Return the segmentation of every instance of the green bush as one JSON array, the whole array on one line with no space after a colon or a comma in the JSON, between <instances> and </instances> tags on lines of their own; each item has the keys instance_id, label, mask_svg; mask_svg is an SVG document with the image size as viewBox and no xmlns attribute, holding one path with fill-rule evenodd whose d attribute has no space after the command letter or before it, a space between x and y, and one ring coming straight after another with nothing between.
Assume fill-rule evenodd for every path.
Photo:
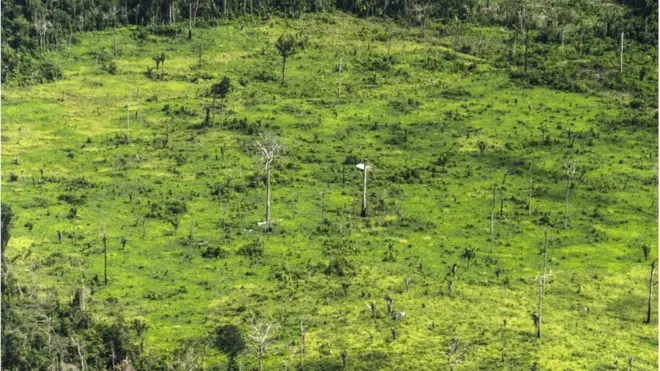
<instances>
[{"instance_id":1,"label":"green bush","mask_svg":"<svg viewBox=\"0 0 660 371\"><path fill-rule=\"evenodd\" d=\"M62 78L62 72L60 68L54 62L50 61L45 61L40 65L39 70L41 81L39 82L53 82Z\"/></svg>"}]
</instances>

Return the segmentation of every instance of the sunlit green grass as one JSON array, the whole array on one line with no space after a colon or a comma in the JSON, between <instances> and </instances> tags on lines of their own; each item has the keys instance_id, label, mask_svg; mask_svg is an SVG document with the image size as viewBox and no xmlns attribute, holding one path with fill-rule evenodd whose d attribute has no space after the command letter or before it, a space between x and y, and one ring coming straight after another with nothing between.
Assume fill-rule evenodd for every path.
<instances>
[{"instance_id":1,"label":"sunlit green grass","mask_svg":"<svg viewBox=\"0 0 660 371\"><path fill-rule=\"evenodd\" d=\"M234 322L249 332L251 320L277 324L277 341L267 350L266 369L281 369L299 362L288 346L297 339L301 319L308 327L306 363L310 368L339 367L341 351L349 353L349 366L356 369L441 369L446 366L445 343L454 335L467 345L465 369L528 369L537 361L541 369L604 369L635 356L635 369L657 369L657 326L645 324L649 266L643 259L641 245L656 247L657 226L654 182L657 135L656 130L621 128L606 131L598 116L617 117L618 101L609 94L583 95L538 88L523 89L487 61L450 51L451 37L419 39L418 30L409 31L404 54L401 38L394 39L389 52L399 61L388 73L366 72L360 65L370 55L386 55L388 43L358 36L362 28L384 32L386 24L340 16L307 16L302 20L195 29L192 42L184 34L172 39L152 37L139 48L132 29L120 29L116 76L102 71L93 55L102 48L112 53L112 31L84 34L70 52L51 56L64 68L64 79L51 84L3 90L2 125L3 202L11 204L18 219L8 249L21 285L32 285L31 265L38 266L33 277L44 300L51 292L68 301L84 273L87 284L95 273L103 281L102 229L109 233L108 287L96 287L89 309L102 321L109 313L122 313L125 318L143 317L148 324L146 349L164 355L179 347L182 340L204 338L218 325ZM272 172L274 233L264 236L256 223L263 221L264 186L259 177L263 168L253 147L257 138L228 127L237 118L278 131L287 150ZM536 340L530 314L536 311L538 285L534 280L542 268L543 227L538 224L543 214L549 215L549 266L553 272L545 295L543 338ZM202 122L209 87L226 75L235 83L226 105L224 126L217 111L215 125L204 133L190 127ZM288 25L310 37L308 47L287 63L287 83L279 85L281 61L272 44ZM357 252L345 254L354 267L354 276L332 277L322 272L330 257L323 254L324 241L335 242L348 239ZM369 185L370 218L360 219L361 173L351 164L341 167L348 154L368 158L373 168ZM174 200L184 201L188 208L176 232L166 220L145 218L152 204ZM496 241L490 242L489 222L492 188L509 168L520 169L507 177L503 218L495 219ZM562 168L567 158L579 161L579 172L570 195L570 229L562 229L566 179ZM264 245L264 257L255 264L235 252L253 239ZM165 81L149 80L143 73L155 65L151 57L165 51ZM71 205L57 199L61 194L86 195L74 221L67 218ZM407 312L406 320L395 322L385 315L385 294L393 296L395 310ZM226 259L211 260L200 257L205 246L219 246L231 253ZM220 199L210 195L216 186L229 180L241 190ZM527 216L528 169L531 163L534 180L533 216ZM447 296L447 266L459 264L453 297ZM444 68L433 72L420 67L427 54L437 57ZM345 61L342 97L337 98L337 65L343 54ZM403 114L389 102L417 100L420 107ZM126 133L127 104L130 112L130 144L115 145L114 136ZM214 78L196 82L199 44L203 45L203 73ZM460 255L467 246L479 249L469 268ZM286 270L302 273L297 283L274 278ZM224 364L225 357L210 349L206 365ZM452 153L444 174L434 162L444 152ZM394 243L396 262L383 262L389 241ZM464 88L470 96L446 97L446 88ZM584 132L570 149L565 130ZM274 75L274 82L259 82L254 77L260 70ZM331 233L319 232L323 204ZM542 122L546 123L551 145L540 144ZM166 114L165 104L173 111L185 106L193 115ZM168 148L155 148L153 139L168 136ZM372 319L366 303L376 300L378 318ZM400 172L415 169L419 175L407 182ZM241 357L242 364L255 363L251 352ZM476 143L482 140L489 144L482 157ZM58 243L57 230L74 234ZM475 72L459 72L475 60ZM225 161L220 158L220 146L226 145ZM404 278L411 278L410 291L405 290ZM505 271L498 280L494 272L499 267ZM494 213L499 216L499 188ZM121 250L120 237L129 240ZM350 284L345 296L342 283ZM10 183L10 173L20 176Z\"/></svg>"}]
</instances>

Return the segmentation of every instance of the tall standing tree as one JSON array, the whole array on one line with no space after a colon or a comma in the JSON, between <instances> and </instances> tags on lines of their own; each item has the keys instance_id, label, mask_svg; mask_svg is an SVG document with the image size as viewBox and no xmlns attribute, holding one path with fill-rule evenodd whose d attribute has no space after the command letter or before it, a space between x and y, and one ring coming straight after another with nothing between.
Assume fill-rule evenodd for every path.
<instances>
[{"instance_id":1,"label":"tall standing tree","mask_svg":"<svg viewBox=\"0 0 660 371\"><path fill-rule=\"evenodd\" d=\"M213 123L215 123L215 102L218 97L221 101L221 122L224 123L224 103L226 98L232 87L231 80L225 76L220 83L213 84L211 88L211 94L213 99L212 106L213 119Z\"/></svg>"},{"instance_id":2,"label":"tall standing tree","mask_svg":"<svg viewBox=\"0 0 660 371\"><path fill-rule=\"evenodd\" d=\"M11 236L10 232L12 221L13 223L14 214L10 206L2 202L0 213L1 224L0 239L1 244L0 245L1 249L0 254L0 258L3 264L5 260L5 256L6 248Z\"/></svg>"},{"instance_id":3,"label":"tall standing tree","mask_svg":"<svg viewBox=\"0 0 660 371\"><path fill-rule=\"evenodd\" d=\"M653 288L655 269L656 265L656 261L654 260L651 264L650 276L649 285L648 306L647 311L647 317L644 323L651 324L652 304Z\"/></svg>"},{"instance_id":4,"label":"tall standing tree","mask_svg":"<svg viewBox=\"0 0 660 371\"><path fill-rule=\"evenodd\" d=\"M297 37L291 34L283 34L276 40L275 47L282 58L282 84L284 84L285 80L286 63L287 59L293 56L304 46L304 42Z\"/></svg>"},{"instance_id":5,"label":"tall standing tree","mask_svg":"<svg viewBox=\"0 0 660 371\"><path fill-rule=\"evenodd\" d=\"M265 232L272 232L271 215L271 204L270 206L271 193L270 176L271 164L277 159L278 159L282 150L282 145L279 139L273 133L264 133L259 141L257 141L257 148L265 165L266 181L266 211Z\"/></svg>"},{"instance_id":6,"label":"tall standing tree","mask_svg":"<svg viewBox=\"0 0 660 371\"><path fill-rule=\"evenodd\" d=\"M367 184L368 172L370 171L370 167L368 165L368 161L365 156L363 163L357 164L357 168L361 170L363 174L363 190L362 194L361 217L367 217Z\"/></svg>"},{"instance_id":7,"label":"tall standing tree","mask_svg":"<svg viewBox=\"0 0 660 371\"><path fill-rule=\"evenodd\" d=\"M506 177L512 173L514 169L508 169L504 172L503 179L500 190L501 191L500 198L500 211L499 215L501 219L503 216L504 197L505 191Z\"/></svg>"},{"instance_id":8,"label":"tall standing tree","mask_svg":"<svg viewBox=\"0 0 660 371\"><path fill-rule=\"evenodd\" d=\"M267 349L267 345L274 341L274 337L270 335L270 331L274 327L270 324L263 325L259 324L253 324L253 332L250 337L256 349L258 365L258 370L263 371L263 359L265 355Z\"/></svg>"},{"instance_id":9,"label":"tall standing tree","mask_svg":"<svg viewBox=\"0 0 660 371\"><path fill-rule=\"evenodd\" d=\"M624 33L622 30L620 40L620 48L619 67L619 73L622 74L623 74L623 61L624 41Z\"/></svg>"},{"instance_id":10,"label":"tall standing tree","mask_svg":"<svg viewBox=\"0 0 660 371\"><path fill-rule=\"evenodd\" d=\"M166 59L166 55L163 51L160 56L161 74L161 80L165 79L164 78L164 63Z\"/></svg>"},{"instance_id":11,"label":"tall standing tree","mask_svg":"<svg viewBox=\"0 0 660 371\"><path fill-rule=\"evenodd\" d=\"M547 271L547 259L548 237L548 232L547 227L544 231L544 244L542 249L543 259L543 275L538 277L539 284L538 303L538 314L534 318L535 323L536 327L536 334L537 338L541 338L541 329L543 314L543 298L545 290L545 285L547 277L549 274Z\"/></svg>"},{"instance_id":12,"label":"tall standing tree","mask_svg":"<svg viewBox=\"0 0 660 371\"><path fill-rule=\"evenodd\" d=\"M337 68L338 70L339 75L337 92L339 97L341 96L341 92L342 76L342 71L344 64L344 59L345 58L341 57Z\"/></svg>"},{"instance_id":13,"label":"tall standing tree","mask_svg":"<svg viewBox=\"0 0 660 371\"><path fill-rule=\"evenodd\" d=\"M577 168L577 161L569 161L565 163L565 167L567 178L567 182L565 202L564 219L564 229L568 229L568 210L569 194L572 182L576 174Z\"/></svg>"},{"instance_id":14,"label":"tall standing tree","mask_svg":"<svg viewBox=\"0 0 660 371\"><path fill-rule=\"evenodd\" d=\"M215 337L213 340L216 348L223 353L227 355L228 359L228 363L227 370L230 371L235 369L235 358L246 349L246 344L242 336L240 328L234 325L224 325L215 329Z\"/></svg>"},{"instance_id":15,"label":"tall standing tree","mask_svg":"<svg viewBox=\"0 0 660 371\"><path fill-rule=\"evenodd\" d=\"M529 171L529 177L530 179L528 197L528 202L527 206L528 210L528 216L531 216L532 208L532 197L533 185L532 168L532 164L530 164Z\"/></svg>"},{"instance_id":16,"label":"tall standing tree","mask_svg":"<svg viewBox=\"0 0 660 371\"><path fill-rule=\"evenodd\" d=\"M107 235L104 226L102 233L102 239L104 258L104 285L106 285L106 287L108 282L107 275Z\"/></svg>"}]
</instances>

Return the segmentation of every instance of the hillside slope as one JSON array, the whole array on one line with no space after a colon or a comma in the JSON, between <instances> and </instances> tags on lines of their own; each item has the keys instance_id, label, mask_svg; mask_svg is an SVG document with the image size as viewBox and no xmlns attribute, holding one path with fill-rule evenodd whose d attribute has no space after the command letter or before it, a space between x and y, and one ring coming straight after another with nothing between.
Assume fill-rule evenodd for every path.
<instances>
[{"instance_id":1,"label":"hillside slope","mask_svg":"<svg viewBox=\"0 0 660 371\"><path fill-rule=\"evenodd\" d=\"M455 37L429 25L424 38L418 29L405 30L394 24L337 14L197 29L191 42L184 33L167 37L131 28L118 29L118 57L112 60L113 32L84 33L70 51L51 55L62 68L63 79L50 84L2 89L2 201L12 206L16 218L6 254L22 296L19 309L58 299L67 307L82 284L84 308L97 322L140 319L149 326L134 342L144 341L144 352L182 363L187 356L200 367L224 367L227 358L208 342L217 326L237 324L248 338L253 322L275 325L264 361L264 369L294 368L300 363L300 322L306 327L304 363L307 369L377 369L446 369L448 349L457 338L461 369L577 369L605 369L634 357L635 369L658 369L655 298L652 324L645 324L650 265L657 249L657 109L651 101L594 86L580 93L524 84L496 62L497 41L508 37L503 29L466 29L463 40L492 40L493 54L471 55L451 50ZM254 144L262 131L274 133L283 141L284 154L274 162L271 176L273 233L262 234L265 197L264 168ZM283 32L301 32L307 39L305 48L287 60L285 84L280 84L281 59L273 45ZM546 242L548 277L543 304L542 337L538 340L531 315L537 313L539 282ZM234 83L223 108L205 115L212 102L209 89L226 75ZM362 173L354 166L366 157L373 169L368 178L369 217L361 219ZM576 161L577 169L568 198L568 221L565 229L566 165ZM236 359L244 368L257 365L252 347ZM406 312L406 319L394 320L387 314L386 297L392 298L394 312ZM75 348L61 347L67 362L78 363ZM107 235L107 286L104 282L103 230ZM650 86L658 84L653 59L648 63ZM153 58L165 53L162 80ZM343 57L342 84L338 97L338 64ZM651 256L645 261L642 246L650 246ZM601 57L618 58L614 49Z\"/></svg>"}]
</instances>

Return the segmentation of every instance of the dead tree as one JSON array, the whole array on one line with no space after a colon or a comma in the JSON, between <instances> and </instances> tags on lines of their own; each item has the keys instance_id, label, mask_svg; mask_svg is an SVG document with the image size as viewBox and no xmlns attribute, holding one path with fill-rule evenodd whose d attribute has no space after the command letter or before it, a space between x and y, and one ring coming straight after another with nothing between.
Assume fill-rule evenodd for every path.
<instances>
[{"instance_id":1,"label":"dead tree","mask_svg":"<svg viewBox=\"0 0 660 371\"><path fill-rule=\"evenodd\" d=\"M500 201L500 211L499 215L501 219L503 216L504 195L505 189L505 185L506 177L514 171L511 169L507 169L504 173L501 188Z\"/></svg>"},{"instance_id":2,"label":"dead tree","mask_svg":"<svg viewBox=\"0 0 660 371\"><path fill-rule=\"evenodd\" d=\"M623 57L624 39L624 33L622 30L621 34L620 45L620 49L619 68L619 73L622 74L623 74Z\"/></svg>"},{"instance_id":3,"label":"dead tree","mask_svg":"<svg viewBox=\"0 0 660 371\"><path fill-rule=\"evenodd\" d=\"M325 215L325 190L323 190L321 194L321 222L322 226L326 222Z\"/></svg>"},{"instance_id":4,"label":"dead tree","mask_svg":"<svg viewBox=\"0 0 660 371\"><path fill-rule=\"evenodd\" d=\"M338 73L339 75L337 93L338 91L338 98L340 97L341 93L342 75L342 71L344 63L344 59L343 56L340 60L338 67Z\"/></svg>"},{"instance_id":5,"label":"dead tree","mask_svg":"<svg viewBox=\"0 0 660 371\"><path fill-rule=\"evenodd\" d=\"M518 10L519 19L520 23L520 30L523 37L524 55L524 72L527 72L528 68L528 35L529 27L526 27L527 13L524 5L519 12Z\"/></svg>"},{"instance_id":6,"label":"dead tree","mask_svg":"<svg viewBox=\"0 0 660 371\"><path fill-rule=\"evenodd\" d=\"M651 269L649 283L649 291L648 302L647 317L645 323L650 324L651 322L652 306L653 284L654 280L655 268L656 261L654 260L651 264Z\"/></svg>"},{"instance_id":7,"label":"dead tree","mask_svg":"<svg viewBox=\"0 0 660 371\"><path fill-rule=\"evenodd\" d=\"M577 161L569 161L565 163L565 168L567 176L567 184L566 191L564 219L564 229L568 229L568 210L569 194L572 182L575 176L577 168Z\"/></svg>"},{"instance_id":8,"label":"dead tree","mask_svg":"<svg viewBox=\"0 0 660 371\"><path fill-rule=\"evenodd\" d=\"M278 158L282 149L282 146L278 138L273 134L269 134L263 133L261 138L257 143L257 147L260 153L262 160L265 164L266 182L266 211L265 232L272 232L271 217L271 208L270 201L271 197L270 176L271 163Z\"/></svg>"},{"instance_id":9,"label":"dead tree","mask_svg":"<svg viewBox=\"0 0 660 371\"><path fill-rule=\"evenodd\" d=\"M367 175L370 168L367 164L368 160L365 156L363 163L357 165L357 169L358 167L363 173L363 190L362 199L361 216L363 217L367 217Z\"/></svg>"},{"instance_id":10,"label":"dead tree","mask_svg":"<svg viewBox=\"0 0 660 371\"><path fill-rule=\"evenodd\" d=\"M529 173L530 183L529 187L528 200L528 216L531 216L532 206L532 197L533 185L532 168L532 164L530 164Z\"/></svg>"},{"instance_id":11,"label":"dead tree","mask_svg":"<svg viewBox=\"0 0 660 371\"><path fill-rule=\"evenodd\" d=\"M460 340L454 336L447 344L447 350L444 352L447 358L448 366L450 371L454 371L458 365L462 363L462 359L467 351L466 347L461 347Z\"/></svg>"},{"instance_id":12,"label":"dead tree","mask_svg":"<svg viewBox=\"0 0 660 371\"><path fill-rule=\"evenodd\" d=\"M250 336L255 346L257 355L258 365L258 370L263 371L263 359L265 355L267 345L274 341L274 337L269 337L269 333L273 326L270 324L265 325L253 324L253 332L251 336Z\"/></svg>"},{"instance_id":13,"label":"dead tree","mask_svg":"<svg viewBox=\"0 0 660 371\"><path fill-rule=\"evenodd\" d=\"M390 315L391 315L393 308L393 300L388 294L385 298L387 309L387 314Z\"/></svg>"},{"instance_id":14,"label":"dead tree","mask_svg":"<svg viewBox=\"0 0 660 371\"><path fill-rule=\"evenodd\" d=\"M126 107L127 111L127 130L126 139L128 145L130 142L130 107L127 103Z\"/></svg>"},{"instance_id":15,"label":"dead tree","mask_svg":"<svg viewBox=\"0 0 660 371\"><path fill-rule=\"evenodd\" d=\"M368 308L371 310L372 318L376 318L376 303L375 301L371 301L371 302L367 304Z\"/></svg>"},{"instance_id":16,"label":"dead tree","mask_svg":"<svg viewBox=\"0 0 660 371\"><path fill-rule=\"evenodd\" d=\"M490 234L491 250L494 242L494 207L495 203L496 185L494 185L493 188L491 203L490 227Z\"/></svg>"},{"instance_id":17,"label":"dead tree","mask_svg":"<svg viewBox=\"0 0 660 371\"><path fill-rule=\"evenodd\" d=\"M107 285L108 280L107 279L107 237L106 232L104 226L102 233L102 238L104 257L104 285L108 286Z\"/></svg>"},{"instance_id":18,"label":"dead tree","mask_svg":"<svg viewBox=\"0 0 660 371\"><path fill-rule=\"evenodd\" d=\"M548 244L547 231L547 227L544 231L544 245L542 250L543 256L543 274L538 276L537 279L539 283L538 304L538 314L531 316L534 320L536 328L536 337L539 338L541 337L541 330L543 314L543 299L547 277L551 275L552 271L547 272L547 252Z\"/></svg>"},{"instance_id":19,"label":"dead tree","mask_svg":"<svg viewBox=\"0 0 660 371\"><path fill-rule=\"evenodd\" d=\"M420 26L420 30L422 38L425 39L426 21L429 14L432 10L432 3L424 0L417 0L412 2L412 5L409 13L412 17L415 22Z\"/></svg>"},{"instance_id":20,"label":"dead tree","mask_svg":"<svg viewBox=\"0 0 660 371\"><path fill-rule=\"evenodd\" d=\"M304 365L305 345L305 340L307 332L304 327L301 319L300 326L300 334L301 338L300 353L300 365L301 370L304 369Z\"/></svg>"}]
</instances>

